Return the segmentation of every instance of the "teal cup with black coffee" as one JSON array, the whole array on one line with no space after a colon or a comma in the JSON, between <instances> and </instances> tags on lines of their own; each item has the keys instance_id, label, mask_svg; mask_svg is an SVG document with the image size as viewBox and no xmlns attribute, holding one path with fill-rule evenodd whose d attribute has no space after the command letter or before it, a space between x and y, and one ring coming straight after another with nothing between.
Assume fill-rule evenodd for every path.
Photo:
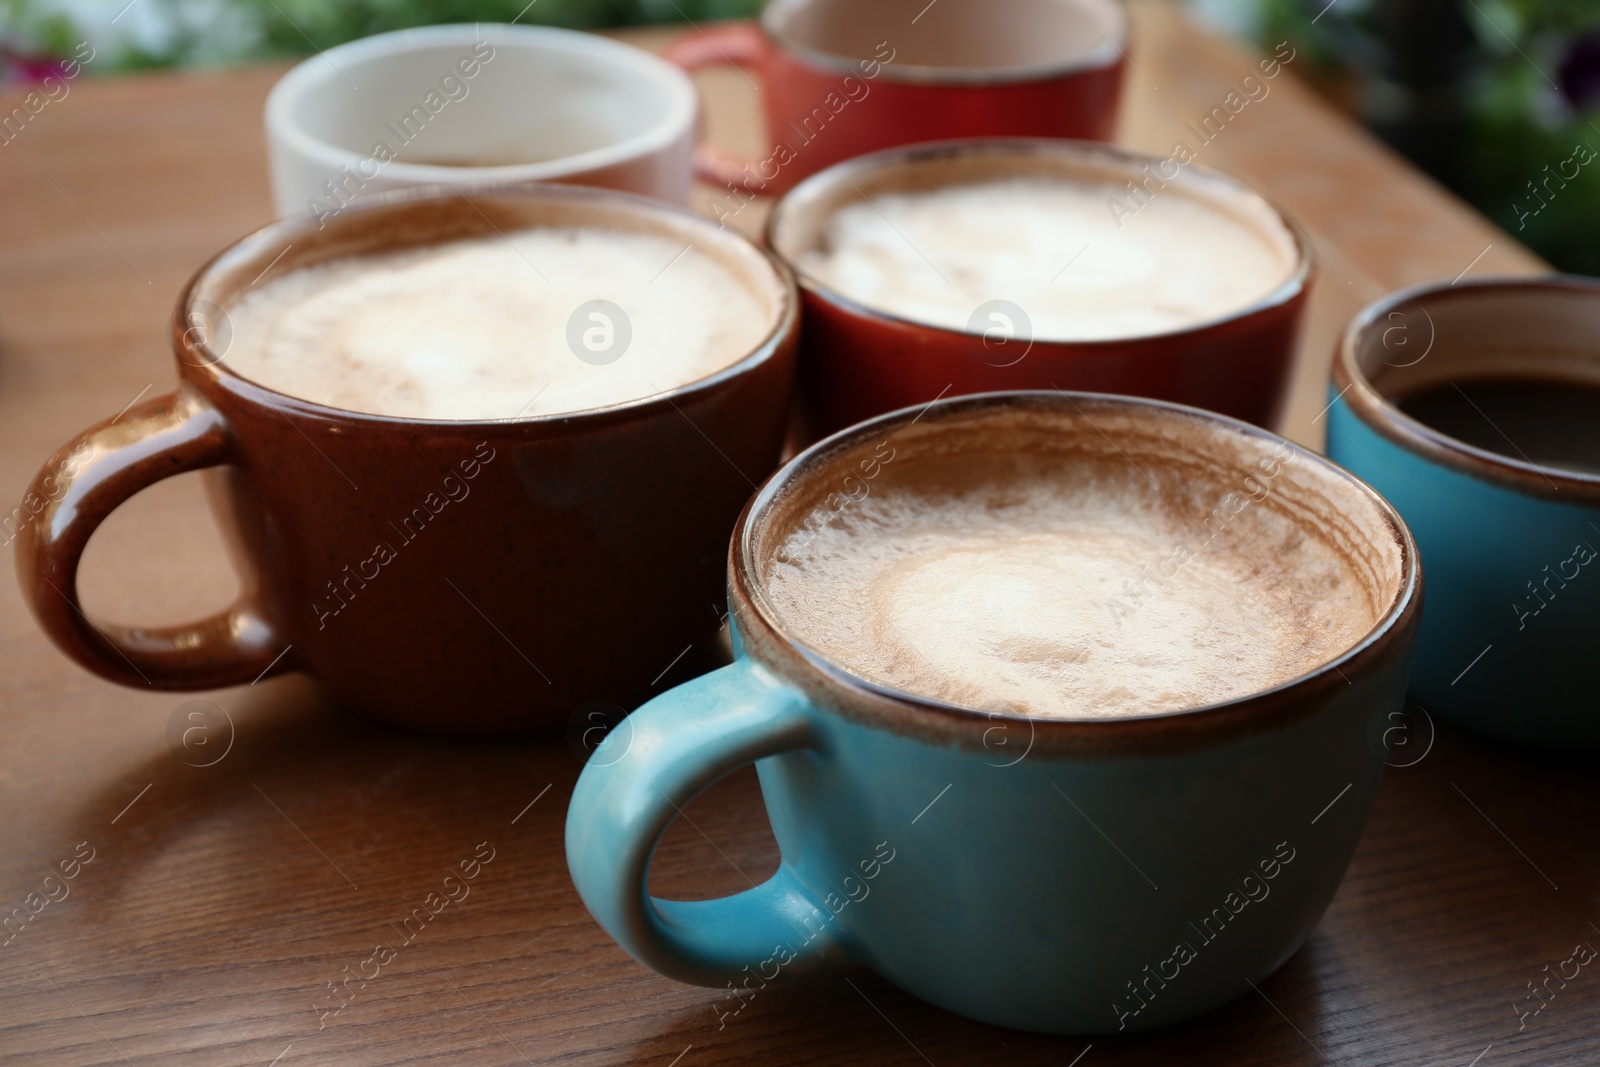
<instances>
[{"instance_id":1,"label":"teal cup with black coffee","mask_svg":"<svg viewBox=\"0 0 1600 1067\"><path fill-rule=\"evenodd\" d=\"M1335 357L1328 422L1328 456L1366 480L1395 505L1415 535L1429 587L1409 693L1424 710L1481 735L1516 744L1557 749L1600 749L1600 703L1595 654L1600 651L1600 283L1580 277L1487 278L1411 289L1373 303L1352 322Z\"/></svg>"}]
</instances>

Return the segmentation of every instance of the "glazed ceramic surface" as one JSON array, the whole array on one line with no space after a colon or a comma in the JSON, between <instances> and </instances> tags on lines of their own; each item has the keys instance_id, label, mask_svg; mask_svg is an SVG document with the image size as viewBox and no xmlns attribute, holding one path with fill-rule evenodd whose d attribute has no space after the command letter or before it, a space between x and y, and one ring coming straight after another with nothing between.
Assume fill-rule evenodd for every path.
<instances>
[{"instance_id":1,"label":"glazed ceramic surface","mask_svg":"<svg viewBox=\"0 0 1600 1067\"><path fill-rule=\"evenodd\" d=\"M696 172L712 185L735 187L739 195L780 195L806 177L843 160L898 145L981 136L1044 137L1110 141L1114 132L1128 45L1129 19L1119 3L1083 5L1071 0L994 0L932 8L923 0L876 0L868 6L841 0L778 0L765 6L759 25L731 24L688 33L666 55L687 70L729 63L748 68L761 83L769 149L760 159L737 160L709 145L702 145L696 156ZM1071 58L1053 58L1053 43L1069 37L1090 37L1092 44Z\"/></svg>"},{"instance_id":2,"label":"glazed ceramic surface","mask_svg":"<svg viewBox=\"0 0 1600 1067\"><path fill-rule=\"evenodd\" d=\"M1513 378L1600 384L1600 284L1587 278L1484 279L1412 289L1369 306L1349 327L1335 360L1328 428L1328 455L1371 483L1401 512L1416 538L1430 585L1410 692L1427 711L1480 734L1513 743L1552 748L1600 749L1600 705L1592 670L1600 624L1600 475L1535 465L1518 456L1516 441L1506 440L1506 452L1490 452L1453 439L1404 414L1390 399L1398 393L1477 378Z\"/></svg>"},{"instance_id":3,"label":"glazed ceramic surface","mask_svg":"<svg viewBox=\"0 0 1600 1067\"><path fill-rule=\"evenodd\" d=\"M986 1022L1028 1030L1093 1034L1146 1029L1193 1017L1250 990L1295 952L1322 916L1350 860L1382 772L1382 728L1401 705L1420 596L1416 557L1402 523L1374 493L1320 458L1292 448L1292 464L1342 488L1351 537L1393 597L1370 633L1330 664L1266 692L1192 711L1097 720L1033 719L922 700L860 678L789 636L762 591L759 564L807 502L883 441L903 451L922 433L984 434L991 419L1026 408L1087 448L1094 430L1131 411L1159 419L1181 437L1276 441L1260 430L1191 409L1088 394L995 394L898 413L833 437L791 462L753 500L739 523L730 559L731 606L739 637L736 662L657 698L622 723L593 754L574 791L567 823L568 866L590 912L637 960L671 977L726 990L717 1007L726 1022L772 981L859 963L937 1005ZM652 899L646 888L651 853L668 823L714 780L754 760L783 861L770 881L732 897L690 903Z\"/></svg>"},{"instance_id":4,"label":"glazed ceramic surface","mask_svg":"<svg viewBox=\"0 0 1600 1067\"><path fill-rule=\"evenodd\" d=\"M588 700L633 706L686 646L710 639L718 628L725 545L754 480L776 466L787 418L799 313L786 269L748 242L684 211L609 191L537 185L459 195L415 189L354 207L323 227L306 217L280 221L239 242L201 270L180 300L171 329L180 387L83 433L43 466L29 494L40 506L19 534L16 564L23 591L40 624L61 649L88 669L126 685L181 689L221 688L292 669L312 673L338 698L371 717L418 729L463 734L505 734L560 725ZM774 326L752 353L716 374L660 395L581 412L517 418L509 396L504 420L444 421L382 417L324 407L261 387L228 369L228 302L268 270L287 271L326 260L547 225L612 227L667 236L719 260L772 305ZM242 597L230 610L188 626L152 628L93 621L80 608L76 580L79 557L92 532L117 506L158 479L207 469L212 500L241 575Z\"/></svg>"},{"instance_id":5,"label":"glazed ceramic surface","mask_svg":"<svg viewBox=\"0 0 1600 1067\"><path fill-rule=\"evenodd\" d=\"M274 202L279 215L309 213L324 219L358 200L393 189L444 183L463 190L513 182L552 181L611 188L683 204L691 187L691 153L698 127L694 86L678 69L646 51L594 34L541 26L476 23L417 27L369 36L329 49L299 64L275 84L263 111Z\"/></svg>"},{"instance_id":6,"label":"glazed ceramic surface","mask_svg":"<svg viewBox=\"0 0 1600 1067\"><path fill-rule=\"evenodd\" d=\"M767 244L794 269L801 286L805 322L800 368L800 393L811 433L817 437L882 413L946 396L1002 390L1064 389L1137 395L1201 407L1271 428L1278 422L1287 399L1294 356L1314 272L1309 247L1283 223L1296 246L1297 260L1282 285L1252 305L1188 328L1151 335L1098 341L1055 341L1021 338L996 348L984 335L907 319L857 303L805 271L801 263L832 211L884 192L1025 177L1141 182L1157 159L1102 145L1043 140L980 139L891 150L843 163L804 182L778 202L767 222ZM1260 200L1257 192L1220 173L1190 166L1173 179L1200 198ZM1282 218L1263 202L1266 215Z\"/></svg>"}]
</instances>

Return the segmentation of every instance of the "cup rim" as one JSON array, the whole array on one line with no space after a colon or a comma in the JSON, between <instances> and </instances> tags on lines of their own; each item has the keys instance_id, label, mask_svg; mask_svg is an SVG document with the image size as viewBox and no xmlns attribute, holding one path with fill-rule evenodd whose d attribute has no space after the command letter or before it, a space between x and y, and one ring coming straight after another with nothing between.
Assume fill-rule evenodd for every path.
<instances>
[{"instance_id":1,"label":"cup rim","mask_svg":"<svg viewBox=\"0 0 1600 1067\"><path fill-rule=\"evenodd\" d=\"M1365 667L1382 657L1391 643L1415 629L1419 618L1423 579L1415 540L1399 512L1363 479L1321 455L1251 423L1195 407L1147 398L1088 392L1031 390L970 394L899 409L839 431L804 450L771 475L742 511L730 546L730 594L783 654L845 697L832 703L845 715L901 735L982 747L990 730L1025 726L1032 751L1089 754L1165 752L1203 747L1246 734L1264 732L1302 717L1323 697L1351 684L1344 668ZM831 456L873 438L890 437L894 432L931 414L935 419L993 408L1036 407L1065 411L1067 404L1080 412L1138 410L1198 422L1270 443L1288 445L1296 457L1351 485L1372 504L1399 546L1401 580L1392 601L1363 636L1327 662L1266 689L1192 708L1104 718L1049 718L970 707L920 696L865 678L794 636L768 597L756 567L752 539L780 491Z\"/></svg>"},{"instance_id":2,"label":"cup rim","mask_svg":"<svg viewBox=\"0 0 1600 1067\"><path fill-rule=\"evenodd\" d=\"M1413 286L1385 295L1362 309L1349 323L1340 340L1331 372L1337 395L1363 424L1396 446L1465 475L1527 495L1562 503L1592 506L1600 503L1600 475L1541 465L1473 446L1443 433L1407 414L1378 390L1359 365L1358 350L1361 340L1394 309L1412 301L1433 297L1463 300L1483 291L1556 290L1600 298L1600 280L1565 274L1491 275L1448 283L1436 281Z\"/></svg>"},{"instance_id":3,"label":"cup rim","mask_svg":"<svg viewBox=\"0 0 1600 1067\"><path fill-rule=\"evenodd\" d=\"M745 246L772 270L781 300L770 329L744 356L713 373L662 392L602 406L506 418L433 419L362 412L319 403L265 386L226 365L226 357L214 354L204 338L190 338L189 315L205 284L231 271L270 257L263 250L288 248L300 234L321 228L310 214L280 218L236 240L199 267L181 290L170 320L171 346L182 376L194 375L262 406L291 411L329 421L467 431L498 428L562 425L573 419L622 419L656 408L665 408L711 391L773 359L795 335L799 316L799 293L792 273L779 258L747 237L689 209L644 196L607 189L552 183L499 183L473 187L470 195L451 186L414 186L377 193L348 206L330 225L350 225L367 216L402 215L416 204L498 197L619 203L632 210L669 216L699 228L714 240L725 240Z\"/></svg>"},{"instance_id":4,"label":"cup rim","mask_svg":"<svg viewBox=\"0 0 1600 1067\"><path fill-rule=\"evenodd\" d=\"M1098 142L1066 139L1006 137L957 139L895 147L842 161L805 178L778 199L767 216L762 235L764 244L791 268L802 291L852 315L908 329L932 331L948 337L977 339L978 335L954 327L928 323L867 305L836 290L792 261L776 243L777 230L785 214L801 196L815 196L853 181L861 173L892 165L944 159L954 156L1016 153L1077 159L1098 157L1125 166L1159 162L1166 158ZM1232 175L1203 165L1184 165L1177 180L1212 181L1264 202L1292 236L1297 254L1292 270L1275 289L1242 308L1190 325L1164 331L1098 339L1060 340L1033 337L1032 346L1111 351L1185 339L1288 305L1309 290L1315 261L1311 245L1276 202Z\"/></svg>"},{"instance_id":5,"label":"cup rim","mask_svg":"<svg viewBox=\"0 0 1600 1067\"><path fill-rule=\"evenodd\" d=\"M1118 24L1115 36L1107 38L1088 52L1072 59L1014 67L942 67L914 64L883 64L879 74L888 81L916 85L974 87L1039 82L1112 67L1124 60L1132 30L1132 21L1124 0L1106 0L1117 12ZM844 75L853 73L866 59L824 51L800 43L781 31L778 20L790 11L812 0L770 0L759 16L759 27L770 45L801 58L810 66Z\"/></svg>"},{"instance_id":6,"label":"cup rim","mask_svg":"<svg viewBox=\"0 0 1600 1067\"><path fill-rule=\"evenodd\" d=\"M700 108L693 84L679 68L644 50L600 35L548 26L520 26L503 23L451 23L384 32L335 46L297 64L272 86L263 109L267 138L335 173L343 166L355 167L369 157L309 133L292 118L292 108L305 96L333 77L323 69L342 60L381 59L439 45L475 43L481 41L582 54L599 66L629 67L656 82L656 90L669 99L669 113L655 126L622 141L552 160L494 166L453 166L392 160L383 165L383 175L397 184L418 185L469 181L476 185L517 181L545 181L619 165L664 149L693 129Z\"/></svg>"}]
</instances>

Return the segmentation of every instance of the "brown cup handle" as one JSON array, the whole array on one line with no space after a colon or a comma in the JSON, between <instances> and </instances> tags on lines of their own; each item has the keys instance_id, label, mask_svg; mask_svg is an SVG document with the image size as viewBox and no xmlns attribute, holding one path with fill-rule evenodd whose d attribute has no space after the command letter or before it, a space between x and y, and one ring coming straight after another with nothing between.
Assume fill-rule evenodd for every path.
<instances>
[{"instance_id":1,"label":"brown cup handle","mask_svg":"<svg viewBox=\"0 0 1600 1067\"><path fill-rule=\"evenodd\" d=\"M17 536L16 563L20 586L42 629L61 649L88 670L121 684L175 690L215 688L251 681L267 672L288 669L280 657L285 647L258 610L249 591L228 610L185 626L158 628L128 627L91 621L81 608L76 582L81 555L92 534L110 513L139 491L176 474L230 463L234 456L231 432L222 414L193 389L185 388L144 402L123 415L90 429L59 450L36 476L16 513L23 517Z\"/></svg>"},{"instance_id":2,"label":"brown cup handle","mask_svg":"<svg viewBox=\"0 0 1600 1067\"><path fill-rule=\"evenodd\" d=\"M688 73L709 66L723 65L749 68L760 72L766 53L766 41L759 29L748 23L729 23L696 30L680 38L667 49L663 57ZM744 168L756 161L737 159L706 140L695 147L693 163L696 176L705 181L719 185L737 184L745 179Z\"/></svg>"}]
</instances>

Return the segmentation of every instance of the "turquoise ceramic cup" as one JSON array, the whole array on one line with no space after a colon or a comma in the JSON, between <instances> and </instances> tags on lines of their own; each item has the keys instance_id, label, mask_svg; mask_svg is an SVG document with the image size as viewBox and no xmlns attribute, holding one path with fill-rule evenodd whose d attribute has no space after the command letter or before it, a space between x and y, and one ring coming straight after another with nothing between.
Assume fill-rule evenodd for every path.
<instances>
[{"instance_id":1,"label":"turquoise ceramic cup","mask_svg":"<svg viewBox=\"0 0 1600 1067\"><path fill-rule=\"evenodd\" d=\"M1513 441L1485 413L1485 430L1505 451L1473 447L1403 413L1392 398L1425 389L1499 378L1581 383L1600 389L1600 284L1588 279L1550 276L1494 279L1421 287L1389 296L1366 308L1349 326L1334 362L1327 455L1363 478L1394 504L1414 533L1428 578L1428 604L1418 637L1410 694L1426 711L1477 733L1514 744L1561 749L1600 749L1600 688L1594 670L1600 632L1600 476L1528 459L1533 440ZM1600 423L1585 431L1600 439Z\"/></svg>"},{"instance_id":2,"label":"turquoise ceramic cup","mask_svg":"<svg viewBox=\"0 0 1600 1067\"><path fill-rule=\"evenodd\" d=\"M566 834L569 869L589 912L636 960L670 977L723 990L716 1009L725 1028L772 983L860 964L925 1000L981 1021L1031 1031L1090 1034L1142 1030L1187 1019L1250 991L1297 951L1331 900L1353 853L1384 768L1372 740L1402 702L1421 590L1414 545L1390 506L1347 472L1254 426L1173 404L1089 394L1015 393L964 397L873 419L817 444L777 473L748 505L732 537L729 578L736 662L654 699L623 722L592 755L571 798ZM1122 482L1165 494L1205 487L1203 523L1248 506L1275 509L1309 535L1344 547L1370 611L1370 629L1328 664L1263 692L1194 710L1093 720L1035 718L925 700L863 678L795 638L773 606L763 585L784 538L810 517L912 473L928 456L1010 456L1019 447L1063 464L1086 454L1139 471ZM754 761L782 861L769 881L734 896L692 903L655 899L646 891L650 858L667 825L716 779ZM1266 483L1259 503L1244 505L1228 488Z\"/></svg>"}]
</instances>

